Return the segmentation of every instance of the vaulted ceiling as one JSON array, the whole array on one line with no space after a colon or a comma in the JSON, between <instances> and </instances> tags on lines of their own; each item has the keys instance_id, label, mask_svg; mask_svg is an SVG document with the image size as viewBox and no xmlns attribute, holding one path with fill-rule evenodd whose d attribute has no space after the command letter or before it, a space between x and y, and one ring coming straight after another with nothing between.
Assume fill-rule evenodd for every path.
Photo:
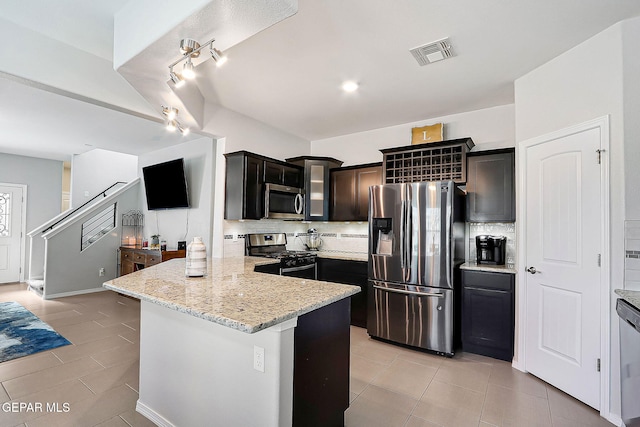
<instances>
[{"instance_id":1,"label":"vaulted ceiling","mask_svg":"<svg viewBox=\"0 0 640 427\"><path fill-rule=\"evenodd\" d=\"M514 80L619 21L640 15L640 2L628 0L541 0L534 2L412 0L391 2L380 0L275 0L269 1L191 0L180 3L192 7L181 16L171 10L171 3L145 0L87 2L82 0L34 1L5 0L0 11L0 34L7 41L0 50L0 127L0 152L40 153L53 159L88 150L92 146L137 154L184 140L176 134L167 135L161 124L160 103L175 103L181 107L183 121L214 135L216 128L207 128L207 108L226 108L307 140L315 140L514 102ZM167 65L179 57L179 41L186 36L202 42L213 37L230 59L224 67L217 68L211 60L196 64L197 77L186 95L168 84ZM408 49L449 36L454 54L453 58L420 67ZM356 80L361 86L355 93L345 93L339 88L344 80ZM118 36L119 28L128 28L133 35Z\"/></svg>"}]
</instances>

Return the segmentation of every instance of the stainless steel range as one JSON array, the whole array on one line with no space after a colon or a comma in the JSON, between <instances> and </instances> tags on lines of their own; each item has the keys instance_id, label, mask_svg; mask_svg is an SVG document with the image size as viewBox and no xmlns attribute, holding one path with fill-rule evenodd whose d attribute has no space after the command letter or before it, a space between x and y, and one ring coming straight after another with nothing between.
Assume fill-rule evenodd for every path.
<instances>
[{"instance_id":1,"label":"stainless steel range","mask_svg":"<svg viewBox=\"0 0 640 427\"><path fill-rule=\"evenodd\" d=\"M313 279L317 279L317 270L316 255L314 252L300 251L291 251L286 249L287 239L285 233L262 233L258 234L248 234L246 237L246 254L251 256L266 257L280 260L278 267L277 274L284 275Z\"/></svg>"}]
</instances>

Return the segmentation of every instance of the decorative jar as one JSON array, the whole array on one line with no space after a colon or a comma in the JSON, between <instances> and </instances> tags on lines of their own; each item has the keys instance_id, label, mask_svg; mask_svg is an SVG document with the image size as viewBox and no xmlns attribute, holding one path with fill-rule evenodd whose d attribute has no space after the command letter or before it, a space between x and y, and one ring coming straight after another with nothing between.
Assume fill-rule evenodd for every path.
<instances>
[{"instance_id":1,"label":"decorative jar","mask_svg":"<svg viewBox=\"0 0 640 427\"><path fill-rule=\"evenodd\" d=\"M206 248L201 237L194 237L193 241L187 246L186 259L186 266L185 273L187 277L203 277L206 273L207 268L206 261Z\"/></svg>"}]
</instances>

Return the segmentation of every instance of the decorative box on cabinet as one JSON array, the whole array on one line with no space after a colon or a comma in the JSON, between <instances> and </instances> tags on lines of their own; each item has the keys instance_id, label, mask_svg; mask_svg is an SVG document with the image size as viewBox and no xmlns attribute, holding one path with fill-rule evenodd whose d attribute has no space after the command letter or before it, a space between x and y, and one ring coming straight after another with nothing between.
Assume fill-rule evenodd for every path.
<instances>
[{"instance_id":1,"label":"decorative box on cabinet","mask_svg":"<svg viewBox=\"0 0 640 427\"><path fill-rule=\"evenodd\" d=\"M285 159L289 163L304 167L304 175L305 205L304 209L306 221L325 221L329 220L329 192L330 194L329 169L342 166L342 161L333 158L325 157L304 156Z\"/></svg>"},{"instance_id":2,"label":"decorative box on cabinet","mask_svg":"<svg viewBox=\"0 0 640 427\"><path fill-rule=\"evenodd\" d=\"M366 221L368 218L368 192L370 186L382 184L382 178L383 172L381 163L375 163L373 164L359 165L342 168L331 169L330 174L331 191L330 194L330 220L335 221Z\"/></svg>"},{"instance_id":3,"label":"decorative box on cabinet","mask_svg":"<svg viewBox=\"0 0 640 427\"><path fill-rule=\"evenodd\" d=\"M515 149L494 150L474 153L469 153L467 159L467 208L466 213L468 222L512 222L516 221L515 208L515 187L514 183L515 175Z\"/></svg>"},{"instance_id":4,"label":"decorative box on cabinet","mask_svg":"<svg viewBox=\"0 0 640 427\"><path fill-rule=\"evenodd\" d=\"M462 300L461 304L462 324L462 347L464 351L483 355L508 361L512 361L514 346L514 290L515 278L513 274L478 271L462 270Z\"/></svg>"},{"instance_id":5,"label":"decorative box on cabinet","mask_svg":"<svg viewBox=\"0 0 640 427\"><path fill-rule=\"evenodd\" d=\"M171 259L178 258L186 258L186 250L164 251L155 250L137 249L129 247L120 247L120 276L122 276Z\"/></svg>"},{"instance_id":6,"label":"decorative box on cabinet","mask_svg":"<svg viewBox=\"0 0 640 427\"><path fill-rule=\"evenodd\" d=\"M380 150L383 154L384 183L400 183L434 181L452 181L462 184L466 182L466 153L475 146L471 138L462 138L454 140L392 148Z\"/></svg>"}]
</instances>

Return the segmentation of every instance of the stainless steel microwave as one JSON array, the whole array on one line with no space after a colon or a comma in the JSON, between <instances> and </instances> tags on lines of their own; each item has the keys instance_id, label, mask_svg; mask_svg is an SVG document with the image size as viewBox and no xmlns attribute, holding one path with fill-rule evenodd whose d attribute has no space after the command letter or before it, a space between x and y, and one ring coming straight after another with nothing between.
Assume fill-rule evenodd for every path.
<instances>
[{"instance_id":1,"label":"stainless steel microwave","mask_svg":"<svg viewBox=\"0 0 640 427\"><path fill-rule=\"evenodd\" d=\"M265 184L265 218L277 219L304 220L304 189L275 184Z\"/></svg>"}]
</instances>

